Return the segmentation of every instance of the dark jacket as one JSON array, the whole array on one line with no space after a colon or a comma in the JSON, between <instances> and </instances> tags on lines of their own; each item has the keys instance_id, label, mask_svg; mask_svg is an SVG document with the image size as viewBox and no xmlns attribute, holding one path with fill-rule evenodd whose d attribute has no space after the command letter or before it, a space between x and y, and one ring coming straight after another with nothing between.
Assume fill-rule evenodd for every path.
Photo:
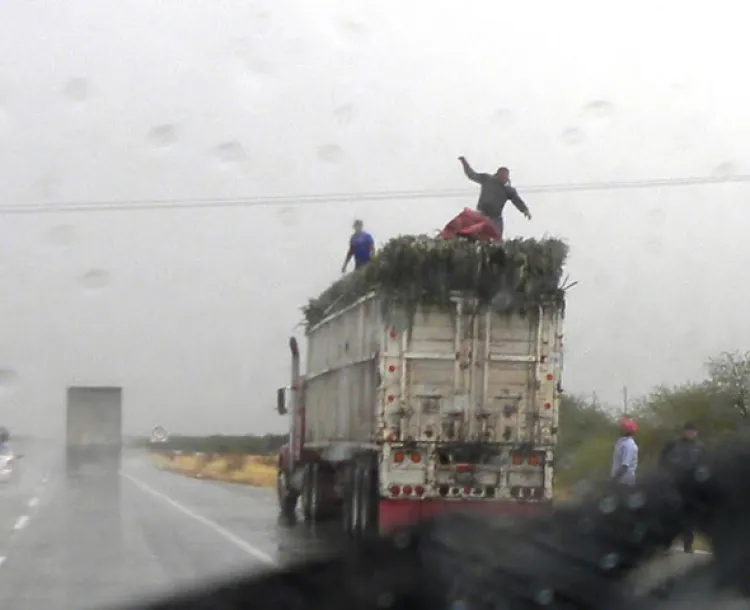
<instances>
[{"instance_id":1,"label":"dark jacket","mask_svg":"<svg viewBox=\"0 0 750 610\"><path fill-rule=\"evenodd\" d=\"M671 441L666 444L661 453L660 460L660 466L664 468L675 467L690 467L694 466L705 458L706 452L705 446L698 440L692 441L682 437Z\"/></svg>"}]
</instances>

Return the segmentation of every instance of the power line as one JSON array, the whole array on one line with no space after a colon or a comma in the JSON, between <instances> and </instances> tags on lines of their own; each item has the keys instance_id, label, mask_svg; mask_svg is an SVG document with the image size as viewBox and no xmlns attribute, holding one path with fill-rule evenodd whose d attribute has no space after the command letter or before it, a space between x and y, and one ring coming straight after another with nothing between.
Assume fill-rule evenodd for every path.
<instances>
[{"instance_id":1,"label":"power line","mask_svg":"<svg viewBox=\"0 0 750 610\"><path fill-rule=\"evenodd\" d=\"M288 206L371 201L385 201L460 198L476 196L476 191L468 189L438 189L440 190L385 191L252 197L116 200L68 201L15 205L0 205L0 214L33 214L79 212L129 211L147 210ZM723 177L707 176L676 178L663 178L627 181L612 181L532 185L520 188L523 193L551 193L645 189L665 187L686 187L704 185L734 183L750 183L750 174Z\"/></svg>"}]
</instances>

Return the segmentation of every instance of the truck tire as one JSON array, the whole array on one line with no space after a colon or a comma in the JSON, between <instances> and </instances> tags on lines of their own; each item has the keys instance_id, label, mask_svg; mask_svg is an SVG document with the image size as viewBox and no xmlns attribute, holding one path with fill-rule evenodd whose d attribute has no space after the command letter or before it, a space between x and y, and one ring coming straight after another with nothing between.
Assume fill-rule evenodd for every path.
<instances>
[{"instance_id":1,"label":"truck tire","mask_svg":"<svg viewBox=\"0 0 750 610\"><path fill-rule=\"evenodd\" d=\"M299 495L299 494L289 488L288 475L285 470L279 469L277 475L277 492L279 505L282 516L289 518L294 516Z\"/></svg>"},{"instance_id":2,"label":"truck tire","mask_svg":"<svg viewBox=\"0 0 750 610\"><path fill-rule=\"evenodd\" d=\"M378 514L378 501L379 495L378 491L377 470L368 463L360 465L358 478L359 480L359 500L358 504L359 514L359 534L366 536L376 535L379 533Z\"/></svg>"},{"instance_id":3,"label":"truck tire","mask_svg":"<svg viewBox=\"0 0 750 610\"><path fill-rule=\"evenodd\" d=\"M319 520L321 514L320 501L320 488L319 475L320 467L317 462L309 462L304 468L303 484L301 498L302 510L305 521L312 522Z\"/></svg>"},{"instance_id":4,"label":"truck tire","mask_svg":"<svg viewBox=\"0 0 750 610\"><path fill-rule=\"evenodd\" d=\"M342 514L343 528L346 533L351 536L372 535L378 533L377 496L377 471L367 460L353 464L347 474L348 479L345 485Z\"/></svg>"}]
</instances>

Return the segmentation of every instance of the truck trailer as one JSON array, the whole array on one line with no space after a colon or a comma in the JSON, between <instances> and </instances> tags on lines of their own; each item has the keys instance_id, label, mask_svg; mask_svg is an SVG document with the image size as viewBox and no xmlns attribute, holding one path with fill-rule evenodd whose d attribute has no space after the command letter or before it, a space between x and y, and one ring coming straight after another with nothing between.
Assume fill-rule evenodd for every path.
<instances>
[{"instance_id":1,"label":"truck trailer","mask_svg":"<svg viewBox=\"0 0 750 610\"><path fill-rule=\"evenodd\" d=\"M297 339L291 338L291 384L277 392L277 410L289 416L289 440L278 456L278 496L282 513L293 514L299 502L306 521L341 518L343 529L352 534L386 532L450 509L474 509L501 515L528 515L550 510L554 496L554 463L558 429L558 409L562 390L564 301L559 290L521 308L496 307L496 302L479 299L472 291L454 292L443 306L396 306L376 290L333 312L308 328L304 374Z\"/></svg>"}]
</instances>

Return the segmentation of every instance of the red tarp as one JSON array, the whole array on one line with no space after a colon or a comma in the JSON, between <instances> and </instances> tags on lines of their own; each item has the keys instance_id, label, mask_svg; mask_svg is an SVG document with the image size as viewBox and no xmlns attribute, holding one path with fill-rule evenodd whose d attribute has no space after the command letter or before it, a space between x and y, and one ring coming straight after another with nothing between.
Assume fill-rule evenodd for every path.
<instances>
[{"instance_id":1,"label":"red tarp","mask_svg":"<svg viewBox=\"0 0 750 610\"><path fill-rule=\"evenodd\" d=\"M500 241L502 236L493 222L486 217L480 212L467 208L463 208L465 209L447 224L440 234L443 239L449 239L458 236L481 241Z\"/></svg>"}]
</instances>

